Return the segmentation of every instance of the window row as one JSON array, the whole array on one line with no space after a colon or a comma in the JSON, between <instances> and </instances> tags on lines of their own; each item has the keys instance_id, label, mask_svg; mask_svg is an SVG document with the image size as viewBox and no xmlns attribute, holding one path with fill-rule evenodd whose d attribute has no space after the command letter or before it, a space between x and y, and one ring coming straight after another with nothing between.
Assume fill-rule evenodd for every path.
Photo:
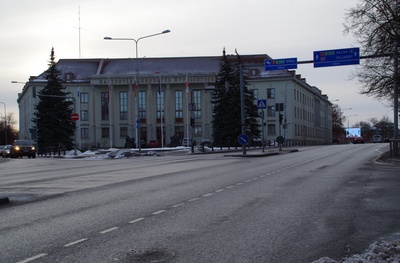
<instances>
[{"instance_id":1,"label":"window row","mask_svg":"<svg viewBox=\"0 0 400 263\"><path fill-rule=\"evenodd\" d=\"M190 110L193 111L193 117L196 119L202 119L202 99L200 90L195 90L192 92L192 96L190 104ZM175 116L176 122L183 122L183 111L184 107L183 102L183 90L178 90L174 92L175 110ZM119 120L128 120L128 91L121 91L119 94ZM156 115L159 123L160 119L165 117L165 98L164 91L160 91L156 93ZM109 91L105 92L101 92L100 109L101 107L101 120L109 120ZM142 121L146 119L146 111L147 107L146 102L146 92L142 91L137 93L138 99L138 103L139 117ZM81 93L79 95L81 104L89 104L89 93ZM81 121L88 121L88 111L82 109L81 114Z\"/></svg>"}]
</instances>

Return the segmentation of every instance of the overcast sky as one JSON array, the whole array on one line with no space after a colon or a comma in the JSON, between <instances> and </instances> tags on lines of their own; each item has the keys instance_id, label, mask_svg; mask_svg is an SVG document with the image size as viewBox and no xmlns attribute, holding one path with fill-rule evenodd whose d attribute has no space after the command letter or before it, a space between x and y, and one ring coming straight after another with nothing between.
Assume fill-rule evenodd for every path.
<instances>
[{"instance_id":1,"label":"overcast sky","mask_svg":"<svg viewBox=\"0 0 400 263\"><path fill-rule=\"evenodd\" d=\"M81 58L118 58L135 57L135 46L133 41L103 41L104 36L136 38L170 29L171 33L141 40L139 44L139 57L220 56L224 47L228 54L233 54L236 48L240 54L267 54L274 58L296 57L300 60L313 60L313 51L356 47L360 47L352 35L343 35L346 10L356 6L357 0L248 0L203 0L199 1L187 0L117 0L113 1L99 0L64 1L46 0L0 0L0 24L1 30L0 53L1 62L0 73L0 101L6 103L7 112L13 112L18 119L17 97L23 86L22 84L11 84L12 80L26 82L30 76L38 75L47 69L51 48L54 47L57 59L79 58L79 31L81 36ZM302 75L310 85L316 86L333 101L343 109L352 108L344 111L345 115L351 115L348 120L350 125L358 121L365 121L374 117L380 119L387 115L393 121L393 110L386 101L379 102L373 99L359 94L360 86L357 80L350 80L350 74L356 70L356 66L347 66L323 68L313 68L312 64L298 65L297 73ZM4 107L0 103L0 115L4 115ZM81 31L79 28L79 9Z\"/></svg>"}]
</instances>

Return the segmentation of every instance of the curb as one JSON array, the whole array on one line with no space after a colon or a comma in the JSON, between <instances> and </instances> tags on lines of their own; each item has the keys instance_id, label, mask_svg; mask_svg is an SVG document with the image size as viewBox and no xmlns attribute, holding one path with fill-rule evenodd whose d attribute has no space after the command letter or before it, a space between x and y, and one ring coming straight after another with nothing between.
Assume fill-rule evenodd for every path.
<instances>
[{"instance_id":1,"label":"curb","mask_svg":"<svg viewBox=\"0 0 400 263\"><path fill-rule=\"evenodd\" d=\"M291 150L281 151L276 151L267 153L251 154L236 154L224 155L224 157L265 157L277 155L291 153L297 152L300 150L296 149Z\"/></svg>"}]
</instances>

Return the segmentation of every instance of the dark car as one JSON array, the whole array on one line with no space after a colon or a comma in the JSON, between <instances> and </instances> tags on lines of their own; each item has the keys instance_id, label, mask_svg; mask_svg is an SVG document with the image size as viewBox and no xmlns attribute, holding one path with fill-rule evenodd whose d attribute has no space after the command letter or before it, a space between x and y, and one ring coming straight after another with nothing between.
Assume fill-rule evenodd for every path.
<instances>
[{"instance_id":1,"label":"dark car","mask_svg":"<svg viewBox=\"0 0 400 263\"><path fill-rule=\"evenodd\" d=\"M19 158L17 157L23 158L21 157L26 156L29 158L35 158L36 156L36 150L35 146L33 142L29 140L15 140L10 150L10 157L13 158Z\"/></svg>"},{"instance_id":2,"label":"dark car","mask_svg":"<svg viewBox=\"0 0 400 263\"><path fill-rule=\"evenodd\" d=\"M353 144L357 144L360 143L364 144L364 141L363 137L359 136L361 137L354 137L353 140Z\"/></svg>"},{"instance_id":3,"label":"dark car","mask_svg":"<svg viewBox=\"0 0 400 263\"><path fill-rule=\"evenodd\" d=\"M1 150L1 154L3 158L6 158L10 156L10 150L12 146L11 145L7 145L2 149Z\"/></svg>"}]
</instances>

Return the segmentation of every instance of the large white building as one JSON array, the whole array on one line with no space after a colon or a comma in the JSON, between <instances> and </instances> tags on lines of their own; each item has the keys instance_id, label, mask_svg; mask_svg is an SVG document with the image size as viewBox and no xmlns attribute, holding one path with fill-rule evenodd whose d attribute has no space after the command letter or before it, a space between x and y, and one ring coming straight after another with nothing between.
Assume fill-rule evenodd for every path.
<instances>
[{"instance_id":1,"label":"large white building","mask_svg":"<svg viewBox=\"0 0 400 263\"><path fill-rule=\"evenodd\" d=\"M140 139L147 143L150 139L163 140L163 145L167 145L173 135L179 138L191 137L198 142L204 139L213 140L211 95L213 90L216 76L220 68L221 56L213 57L187 57L124 59L60 59L57 64L64 85L73 98L75 111L80 117L76 124L76 140L78 148L101 147L124 147L127 137L138 139L138 130L140 130ZM271 59L266 55L245 55L240 58L246 68L245 72L248 78L248 88L252 90L257 100L265 99L267 103L264 115L265 130L264 140L274 140L281 134L289 145L308 144L327 144L332 142L332 104L318 88L310 85L294 71L281 70L277 71L264 71L264 59ZM40 98L33 95L46 85L45 74L30 78L19 95L18 100L20 112L20 139L35 139L35 125L32 121L35 105ZM190 117L195 119L194 129L190 125ZM279 125L279 115L283 116L283 125ZM140 117L140 129L137 128L137 117Z\"/></svg>"}]
</instances>

